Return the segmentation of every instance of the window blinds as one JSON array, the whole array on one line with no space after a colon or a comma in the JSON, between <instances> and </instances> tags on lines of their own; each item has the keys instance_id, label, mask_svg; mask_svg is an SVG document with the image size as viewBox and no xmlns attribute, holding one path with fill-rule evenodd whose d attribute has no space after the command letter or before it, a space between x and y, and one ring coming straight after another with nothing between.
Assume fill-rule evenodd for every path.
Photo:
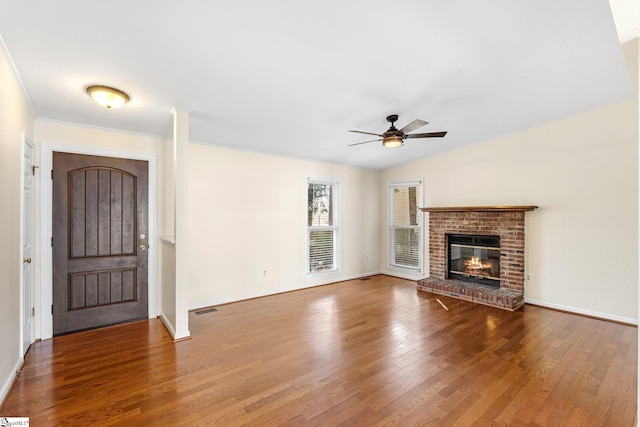
<instances>
[{"instance_id":1,"label":"window blinds","mask_svg":"<svg viewBox=\"0 0 640 427\"><path fill-rule=\"evenodd\" d=\"M332 271L336 269L336 223L335 219L336 203L336 183L323 183L308 181L307 216L308 250L308 272L311 273L328 271Z\"/></svg>"},{"instance_id":2,"label":"window blinds","mask_svg":"<svg viewBox=\"0 0 640 427\"><path fill-rule=\"evenodd\" d=\"M420 269L421 251L421 231L419 218L418 201L422 199L421 190L421 185L399 185L390 187L391 214L390 227L390 264L394 266L417 269Z\"/></svg>"}]
</instances>

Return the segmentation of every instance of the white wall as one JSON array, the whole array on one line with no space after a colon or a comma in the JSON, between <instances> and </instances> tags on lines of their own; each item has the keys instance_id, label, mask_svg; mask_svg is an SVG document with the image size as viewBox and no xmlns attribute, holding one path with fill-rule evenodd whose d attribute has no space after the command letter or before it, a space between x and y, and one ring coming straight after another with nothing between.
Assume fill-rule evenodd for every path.
<instances>
[{"instance_id":1,"label":"white wall","mask_svg":"<svg viewBox=\"0 0 640 427\"><path fill-rule=\"evenodd\" d=\"M21 133L25 132L29 138L33 140L33 117L3 50L0 47L0 199L2 206L0 213L0 337L2 344L2 351L0 351L0 402L4 398L22 358L21 350L20 285L22 270L22 259L20 239L21 193Z\"/></svg>"},{"instance_id":2,"label":"white wall","mask_svg":"<svg viewBox=\"0 0 640 427\"><path fill-rule=\"evenodd\" d=\"M381 271L386 271L386 182L417 178L425 178L425 206L539 205L539 209L526 215L526 271L532 279L524 284L526 300L554 307L629 322L638 321L638 98L606 107L524 131L384 171L381 176L380 196L383 203L381 228ZM632 78L638 82L638 40L625 48Z\"/></svg>"},{"instance_id":3,"label":"white wall","mask_svg":"<svg viewBox=\"0 0 640 427\"><path fill-rule=\"evenodd\" d=\"M175 327L176 323L176 270L175 263L176 257L175 244L166 240L160 241L159 262L161 272L160 291L160 309L163 322L175 339L176 333Z\"/></svg>"},{"instance_id":4,"label":"white wall","mask_svg":"<svg viewBox=\"0 0 640 427\"><path fill-rule=\"evenodd\" d=\"M378 270L379 221L378 172L370 170L249 152L232 150L200 144L190 144L189 194L190 212L190 281L189 308L197 308L362 276ZM336 178L340 180L340 209L339 216L342 233L342 268L338 274L326 273L307 276L305 266L306 178L308 176Z\"/></svg>"},{"instance_id":5,"label":"white wall","mask_svg":"<svg viewBox=\"0 0 640 427\"><path fill-rule=\"evenodd\" d=\"M44 141L52 143L91 147L107 150L146 153L158 156L159 164L163 165L167 145L172 145L170 140L155 136L101 128L49 120L37 119L34 124L35 139L39 142ZM167 111L167 123L171 123L172 119L171 113Z\"/></svg>"}]
</instances>

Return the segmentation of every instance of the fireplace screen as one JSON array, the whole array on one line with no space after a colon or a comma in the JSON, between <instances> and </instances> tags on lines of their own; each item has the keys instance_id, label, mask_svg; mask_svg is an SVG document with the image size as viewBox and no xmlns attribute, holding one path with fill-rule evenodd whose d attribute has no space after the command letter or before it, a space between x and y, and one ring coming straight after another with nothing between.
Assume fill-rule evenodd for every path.
<instances>
[{"instance_id":1,"label":"fireplace screen","mask_svg":"<svg viewBox=\"0 0 640 427\"><path fill-rule=\"evenodd\" d=\"M458 235L450 234L448 238L448 278L500 287L500 236Z\"/></svg>"}]
</instances>

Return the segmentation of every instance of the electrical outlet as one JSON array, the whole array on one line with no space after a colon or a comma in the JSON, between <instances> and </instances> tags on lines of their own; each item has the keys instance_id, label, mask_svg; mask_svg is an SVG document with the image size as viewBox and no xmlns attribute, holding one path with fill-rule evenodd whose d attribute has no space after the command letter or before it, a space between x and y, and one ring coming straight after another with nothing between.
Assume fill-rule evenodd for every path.
<instances>
[{"instance_id":1,"label":"electrical outlet","mask_svg":"<svg viewBox=\"0 0 640 427\"><path fill-rule=\"evenodd\" d=\"M263 275L265 275L266 277L267 271L265 270L263 270Z\"/></svg>"}]
</instances>

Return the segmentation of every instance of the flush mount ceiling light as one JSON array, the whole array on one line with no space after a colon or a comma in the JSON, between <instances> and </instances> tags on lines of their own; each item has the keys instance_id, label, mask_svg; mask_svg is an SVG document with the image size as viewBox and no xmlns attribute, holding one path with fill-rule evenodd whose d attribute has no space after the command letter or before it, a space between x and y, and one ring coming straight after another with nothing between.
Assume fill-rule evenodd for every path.
<instances>
[{"instance_id":1,"label":"flush mount ceiling light","mask_svg":"<svg viewBox=\"0 0 640 427\"><path fill-rule=\"evenodd\" d=\"M86 91L96 103L106 108L111 109L119 108L129 101L129 96L124 92L111 87L98 85L87 86Z\"/></svg>"}]
</instances>

